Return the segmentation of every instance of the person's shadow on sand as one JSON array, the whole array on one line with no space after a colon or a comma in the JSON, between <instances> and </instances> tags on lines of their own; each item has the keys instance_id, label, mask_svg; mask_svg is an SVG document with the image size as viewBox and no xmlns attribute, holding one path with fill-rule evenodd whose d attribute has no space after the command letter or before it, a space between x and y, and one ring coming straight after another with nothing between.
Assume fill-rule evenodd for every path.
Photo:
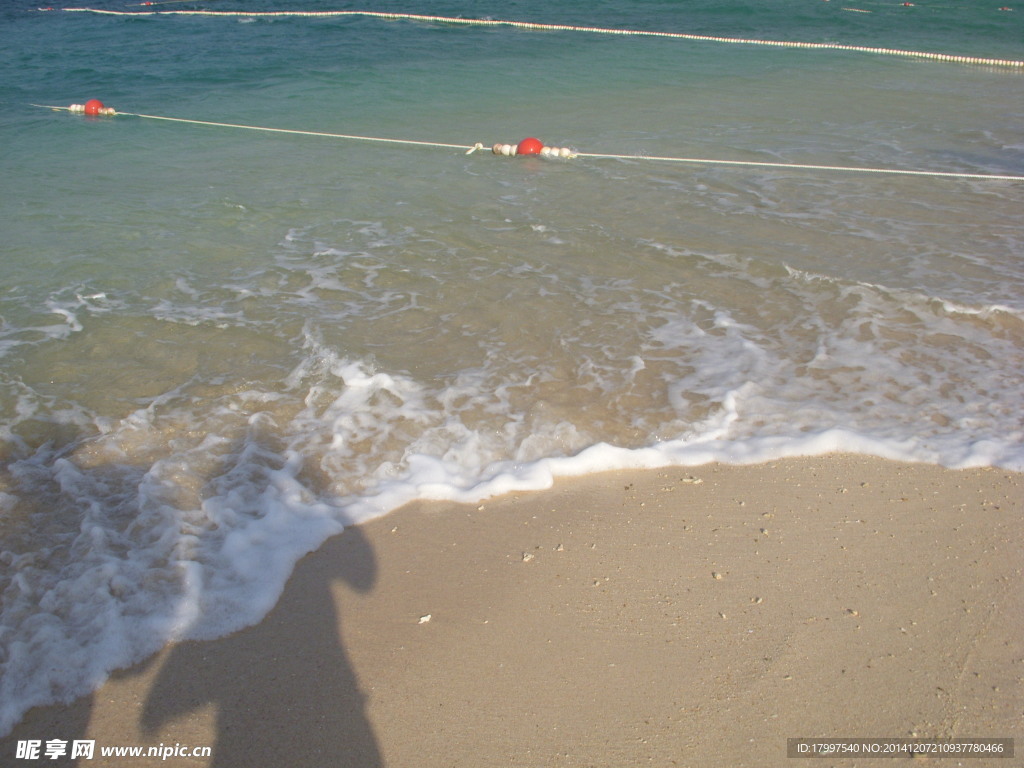
<instances>
[{"instance_id":1,"label":"person's shadow on sand","mask_svg":"<svg viewBox=\"0 0 1024 768\"><path fill-rule=\"evenodd\" d=\"M324 765L369 768L383 765L378 746L365 710L364 696L341 642L337 612L331 592L332 584L340 580L356 590L367 591L375 584L376 566L371 547L358 527L349 528L320 551L300 562L276 607L260 624L213 642L184 642L173 649L147 696L140 723L148 734L156 734L168 721L211 704L216 708L217 729L211 766L227 767Z\"/></svg>"}]
</instances>

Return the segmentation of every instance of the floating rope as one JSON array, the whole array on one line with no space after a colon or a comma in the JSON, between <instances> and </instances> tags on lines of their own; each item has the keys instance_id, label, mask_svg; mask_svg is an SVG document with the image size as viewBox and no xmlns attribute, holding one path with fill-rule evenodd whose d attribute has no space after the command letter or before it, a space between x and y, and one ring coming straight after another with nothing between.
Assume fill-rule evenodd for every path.
<instances>
[{"instance_id":1,"label":"floating rope","mask_svg":"<svg viewBox=\"0 0 1024 768\"><path fill-rule=\"evenodd\" d=\"M419 141L323 132L255 126L239 124L179 118L145 114L114 111L110 108L104 108L109 111L93 114L117 115L172 122L274 133L311 136L396 144L413 145L459 149L467 149L466 145L424 141ZM65 110L74 112L85 111L74 109L80 105L73 105L68 108L44 105L31 105L57 110ZM484 147L481 143L477 146L468 147L471 151Z\"/></svg>"},{"instance_id":2,"label":"floating rope","mask_svg":"<svg viewBox=\"0 0 1024 768\"><path fill-rule=\"evenodd\" d=\"M583 32L587 33L679 39L683 40L793 48L838 50L896 56L922 58L939 61L1002 67L1024 68L1024 61L985 58L906 50L830 43L814 43L737 38L683 33L619 29L572 25L547 24L506 20L479 19L400 13L361 11L276 11L270 12L175 10L163 11L117 11L88 8L63 8L67 12L84 12L119 16L174 15L205 16L209 17L280 18L286 17L327 18L353 16L479 26L505 26L527 30Z\"/></svg>"},{"instance_id":3,"label":"floating rope","mask_svg":"<svg viewBox=\"0 0 1024 768\"><path fill-rule=\"evenodd\" d=\"M194 2L194 0L145 0L147 1L131 4L129 4L129 7L144 7L171 4L183 2Z\"/></svg>"},{"instance_id":4,"label":"floating rope","mask_svg":"<svg viewBox=\"0 0 1024 768\"><path fill-rule=\"evenodd\" d=\"M582 158L653 161L706 165L715 165L803 170L849 172L995 181L1011 181L1024 182L1024 175L981 174L862 167L731 160L703 158L577 152L565 147L547 147L531 136L517 145L497 143L492 146L492 153L505 156L528 155L567 159ZM84 105L74 104L68 107L34 104L30 106L93 116L124 116L177 123L281 134L319 137L403 145L444 148L462 150L468 155L486 148L481 141L473 145L291 129L278 128L116 111L93 98Z\"/></svg>"},{"instance_id":5,"label":"floating rope","mask_svg":"<svg viewBox=\"0 0 1024 768\"><path fill-rule=\"evenodd\" d=\"M845 166L766 162L674 157L585 153L577 153L577 157L585 157L607 159L624 159L699 164L756 167L807 170L853 172L875 174L891 174L923 177L986 180L1024 181L1024 176L912 170Z\"/></svg>"}]
</instances>

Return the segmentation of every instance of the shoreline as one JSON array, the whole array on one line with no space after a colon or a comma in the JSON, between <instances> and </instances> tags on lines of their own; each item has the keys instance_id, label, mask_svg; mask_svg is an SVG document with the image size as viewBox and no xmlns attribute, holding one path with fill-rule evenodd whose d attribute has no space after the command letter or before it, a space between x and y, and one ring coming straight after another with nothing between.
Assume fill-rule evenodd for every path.
<instances>
[{"instance_id":1,"label":"shoreline","mask_svg":"<svg viewBox=\"0 0 1024 768\"><path fill-rule=\"evenodd\" d=\"M766 766L787 764L787 737L1014 738L1024 750L1024 528L1024 474L998 469L953 470L855 455L834 454L750 464L617 471L560 480L550 490L507 494L482 503L418 502L348 530L300 561L276 607L260 624L216 641L177 643L136 667L116 673L95 693L66 706L36 707L0 744L4 764L32 766L33 760L13 760L17 740L96 740L96 765L103 745L212 747L213 757L134 758L131 765L231 766L323 764L338 766ZM970 765L1008 765L1006 760L973 759ZM834 758L828 765L855 765L858 761Z\"/></svg>"}]
</instances>

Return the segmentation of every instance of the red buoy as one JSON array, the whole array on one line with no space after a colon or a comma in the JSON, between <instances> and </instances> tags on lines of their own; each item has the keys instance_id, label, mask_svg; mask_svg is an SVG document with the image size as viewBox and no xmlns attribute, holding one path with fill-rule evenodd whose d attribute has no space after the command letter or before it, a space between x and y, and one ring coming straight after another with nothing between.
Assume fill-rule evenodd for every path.
<instances>
[{"instance_id":1,"label":"red buoy","mask_svg":"<svg viewBox=\"0 0 1024 768\"><path fill-rule=\"evenodd\" d=\"M101 111L105 108L103 103L97 99L89 99L84 106L84 114L93 116L101 114Z\"/></svg>"},{"instance_id":2,"label":"red buoy","mask_svg":"<svg viewBox=\"0 0 1024 768\"><path fill-rule=\"evenodd\" d=\"M517 148L517 155L533 155L540 154L543 147L542 141L532 137L522 139Z\"/></svg>"}]
</instances>

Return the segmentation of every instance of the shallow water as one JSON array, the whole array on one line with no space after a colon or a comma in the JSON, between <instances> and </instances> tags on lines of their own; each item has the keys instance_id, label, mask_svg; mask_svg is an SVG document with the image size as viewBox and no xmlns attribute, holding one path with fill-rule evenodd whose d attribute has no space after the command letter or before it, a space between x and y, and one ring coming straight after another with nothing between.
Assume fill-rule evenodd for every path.
<instances>
[{"instance_id":1,"label":"shallow water","mask_svg":"<svg viewBox=\"0 0 1024 768\"><path fill-rule=\"evenodd\" d=\"M88 691L112 669L143 657L174 637L213 637L256 621L273 605L295 560L349 523L379 515L415 497L475 499L514 488L545 488L552 476L626 466L741 462L841 449L952 466L1024 467L1021 411L1024 314L1022 183L653 161L654 156L1024 176L1024 72L864 54L368 19L131 18L5 9L1 46L3 274L0 278L0 563L3 582L1 732L30 705ZM430 13L875 46L1022 59L1022 16L959 2L933 8L861 3L855 13L832 3L619 2L546 4L522 2L431 5ZM91 118L29 106L80 103L95 96L122 112L291 129L485 146L535 135L551 145L634 158L549 160L172 123L133 117ZM291 1L243 4L247 10L307 9ZM411 3L393 1L372 9L424 13Z\"/></svg>"}]
</instances>

